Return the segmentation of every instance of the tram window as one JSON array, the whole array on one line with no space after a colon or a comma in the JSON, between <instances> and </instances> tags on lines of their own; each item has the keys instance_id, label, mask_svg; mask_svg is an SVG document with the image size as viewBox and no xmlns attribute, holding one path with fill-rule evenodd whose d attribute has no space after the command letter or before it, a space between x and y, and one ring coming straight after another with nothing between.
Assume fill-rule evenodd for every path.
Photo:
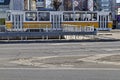
<instances>
[{"instance_id":1,"label":"tram window","mask_svg":"<svg viewBox=\"0 0 120 80\"><path fill-rule=\"evenodd\" d=\"M85 14L87 13L83 14L82 15L82 21L89 21L89 14Z\"/></svg>"},{"instance_id":2,"label":"tram window","mask_svg":"<svg viewBox=\"0 0 120 80\"><path fill-rule=\"evenodd\" d=\"M83 14L83 20L86 21L96 21L97 19L97 13L86 13L88 14Z\"/></svg>"},{"instance_id":3,"label":"tram window","mask_svg":"<svg viewBox=\"0 0 120 80\"><path fill-rule=\"evenodd\" d=\"M76 13L75 16L75 21L85 21L85 17L84 17L83 13Z\"/></svg>"},{"instance_id":4,"label":"tram window","mask_svg":"<svg viewBox=\"0 0 120 80\"><path fill-rule=\"evenodd\" d=\"M50 21L50 13L46 12L39 12L38 15L38 20L41 21Z\"/></svg>"},{"instance_id":5,"label":"tram window","mask_svg":"<svg viewBox=\"0 0 120 80\"><path fill-rule=\"evenodd\" d=\"M28 21L37 21L37 13L35 12L26 12L25 17L27 22Z\"/></svg>"},{"instance_id":6,"label":"tram window","mask_svg":"<svg viewBox=\"0 0 120 80\"><path fill-rule=\"evenodd\" d=\"M96 21L97 19L97 13L91 13L93 12L88 13L84 12L76 12L75 15L75 21Z\"/></svg>"},{"instance_id":7,"label":"tram window","mask_svg":"<svg viewBox=\"0 0 120 80\"><path fill-rule=\"evenodd\" d=\"M90 14L82 13L78 12L76 13L75 14L75 21L89 21L91 16Z\"/></svg>"},{"instance_id":8,"label":"tram window","mask_svg":"<svg viewBox=\"0 0 120 80\"><path fill-rule=\"evenodd\" d=\"M92 17L92 21L96 21L97 19L97 13L94 13Z\"/></svg>"},{"instance_id":9,"label":"tram window","mask_svg":"<svg viewBox=\"0 0 120 80\"><path fill-rule=\"evenodd\" d=\"M92 14L90 12L88 15L87 13L88 21L92 21Z\"/></svg>"},{"instance_id":10,"label":"tram window","mask_svg":"<svg viewBox=\"0 0 120 80\"><path fill-rule=\"evenodd\" d=\"M113 14L109 13L109 18L108 16L109 19L108 20L112 21L112 15Z\"/></svg>"},{"instance_id":11,"label":"tram window","mask_svg":"<svg viewBox=\"0 0 120 80\"><path fill-rule=\"evenodd\" d=\"M75 21L80 21L81 19L80 14L75 14Z\"/></svg>"},{"instance_id":12,"label":"tram window","mask_svg":"<svg viewBox=\"0 0 120 80\"><path fill-rule=\"evenodd\" d=\"M11 21L11 13L9 11L7 14L7 20L6 18L7 21Z\"/></svg>"},{"instance_id":13,"label":"tram window","mask_svg":"<svg viewBox=\"0 0 120 80\"><path fill-rule=\"evenodd\" d=\"M64 13L63 16L64 14L63 19L65 21L74 21L74 14L72 13Z\"/></svg>"}]
</instances>

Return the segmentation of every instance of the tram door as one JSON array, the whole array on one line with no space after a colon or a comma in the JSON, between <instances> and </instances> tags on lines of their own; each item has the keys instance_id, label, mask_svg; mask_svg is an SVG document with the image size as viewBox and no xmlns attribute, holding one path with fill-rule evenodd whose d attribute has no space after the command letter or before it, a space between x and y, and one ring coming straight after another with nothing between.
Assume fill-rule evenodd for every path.
<instances>
[{"instance_id":1,"label":"tram door","mask_svg":"<svg viewBox=\"0 0 120 80\"><path fill-rule=\"evenodd\" d=\"M13 26L12 29L18 29L18 30L23 28L23 23L24 17L24 13L20 12L16 12L12 13L12 20L13 24L12 22Z\"/></svg>"},{"instance_id":2,"label":"tram door","mask_svg":"<svg viewBox=\"0 0 120 80\"><path fill-rule=\"evenodd\" d=\"M63 17L63 13L61 12L51 12L50 15L51 22L52 26L52 28L61 28L61 24Z\"/></svg>"},{"instance_id":3,"label":"tram door","mask_svg":"<svg viewBox=\"0 0 120 80\"><path fill-rule=\"evenodd\" d=\"M108 22L109 18L108 20L109 16L110 15L105 14L101 14L100 16L99 14L99 28L100 30L104 30L108 29Z\"/></svg>"}]
</instances>

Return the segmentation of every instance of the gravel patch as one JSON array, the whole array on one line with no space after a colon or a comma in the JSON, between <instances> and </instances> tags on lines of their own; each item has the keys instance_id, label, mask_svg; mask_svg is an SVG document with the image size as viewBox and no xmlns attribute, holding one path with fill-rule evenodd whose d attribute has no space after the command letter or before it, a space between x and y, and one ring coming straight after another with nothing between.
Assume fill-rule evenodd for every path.
<instances>
[{"instance_id":1,"label":"gravel patch","mask_svg":"<svg viewBox=\"0 0 120 80\"><path fill-rule=\"evenodd\" d=\"M104 57L96 60L100 61L104 61L113 62L120 62L120 55L111 55L113 56L111 56Z\"/></svg>"}]
</instances>

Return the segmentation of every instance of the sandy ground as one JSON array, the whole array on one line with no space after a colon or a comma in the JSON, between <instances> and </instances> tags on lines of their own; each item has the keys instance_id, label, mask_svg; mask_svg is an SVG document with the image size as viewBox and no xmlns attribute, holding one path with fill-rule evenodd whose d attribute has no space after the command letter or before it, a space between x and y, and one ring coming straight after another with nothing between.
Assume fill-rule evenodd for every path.
<instances>
[{"instance_id":1,"label":"sandy ground","mask_svg":"<svg viewBox=\"0 0 120 80\"><path fill-rule=\"evenodd\" d=\"M14 60L10 60L9 63L16 64L24 66L29 66L43 68L67 68L65 67L72 68L78 68L83 67L87 65L90 65L94 67L95 64L96 66L96 67L100 65L102 66L103 65L109 66L108 65L116 66L120 67L120 54L100 54L98 55L85 55L69 56L56 56L40 57L36 57L26 58L22 58Z\"/></svg>"}]
</instances>

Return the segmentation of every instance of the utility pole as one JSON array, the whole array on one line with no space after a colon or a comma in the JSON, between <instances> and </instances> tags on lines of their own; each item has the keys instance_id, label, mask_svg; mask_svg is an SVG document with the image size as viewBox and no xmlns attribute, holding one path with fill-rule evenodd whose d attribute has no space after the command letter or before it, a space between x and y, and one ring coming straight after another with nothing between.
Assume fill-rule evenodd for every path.
<instances>
[{"instance_id":1,"label":"utility pole","mask_svg":"<svg viewBox=\"0 0 120 80\"><path fill-rule=\"evenodd\" d=\"M75 7L74 0L72 0L72 5L73 13L75 11Z\"/></svg>"}]
</instances>

